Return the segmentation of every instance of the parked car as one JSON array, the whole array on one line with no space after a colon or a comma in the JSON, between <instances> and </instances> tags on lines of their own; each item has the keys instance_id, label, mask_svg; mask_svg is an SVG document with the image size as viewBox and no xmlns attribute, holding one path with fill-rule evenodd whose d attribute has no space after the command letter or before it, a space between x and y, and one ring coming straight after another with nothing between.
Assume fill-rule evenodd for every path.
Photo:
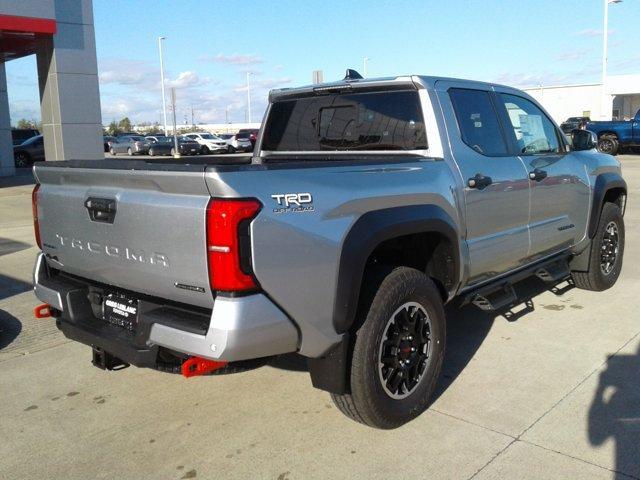
<instances>
[{"instance_id":1,"label":"parked car","mask_svg":"<svg viewBox=\"0 0 640 480\"><path fill-rule=\"evenodd\" d=\"M149 136L144 138L151 143L151 145L148 152L150 156L161 155L175 155L175 144L174 137L156 136ZM200 151L200 144L193 140L186 138L178 137L178 147L180 155L197 155Z\"/></svg>"},{"instance_id":2,"label":"parked car","mask_svg":"<svg viewBox=\"0 0 640 480\"><path fill-rule=\"evenodd\" d=\"M234 153L238 151L243 152L249 152L253 150L253 146L249 138L249 134L219 134L218 137L226 141L227 147L227 153Z\"/></svg>"},{"instance_id":3,"label":"parked car","mask_svg":"<svg viewBox=\"0 0 640 480\"><path fill-rule=\"evenodd\" d=\"M240 129L237 135L241 135L243 137L247 134L249 138L253 147L255 147L255 145L259 131L259 129Z\"/></svg>"},{"instance_id":4,"label":"parked car","mask_svg":"<svg viewBox=\"0 0 640 480\"><path fill-rule=\"evenodd\" d=\"M640 108L636 113L634 119L623 121L591 121L586 125L586 129L596 133L598 140L598 148L601 152L613 155L617 154L622 148L633 147L640 147Z\"/></svg>"},{"instance_id":5,"label":"parked car","mask_svg":"<svg viewBox=\"0 0 640 480\"><path fill-rule=\"evenodd\" d=\"M103 137L103 141L104 151L105 153L110 151L111 144L115 139L117 137L105 135Z\"/></svg>"},{"instance_id":6,"label":"parked car","mask_svg":"<svg viewBox=\"0 0 640 480\"><path fill-rule=\"evenodd\" d=\"M125 136L117 136L113 142L112 140L109 152L113 155L116 155L120 153L125 153L129 155L140 154L147 154L151 144L141 136L133 136L125 135Z\"/></svg>"},{"instance_id":7,"label":"parked car","mask_svg":"<svg viewBox=\"0 0 640 480\"><path fill-rule=\"evenodd\" d=\"M227 143L222 139L210 133L196 132L182 134L183 137L188 138L197 142L201 145L201 154L218 153L225 153L227 150Z\"/></svg>"},{"instance_id":8,"label":"parked car","mask_svg":"<svg viewBox=\"0 0 640 480\"><path fill-rule=\"evenodd\" d=\"M583 127L590 121L590 117L571 117L564 121L566 122L561 123L560 127L564 134L570 134L574 130Z\"/></svg>"},{"instance_id":9,"label":"parked car","mask_svg":"<svg viewBox=\"0 0 640 480\"><path fill-rule=\"evenodd\" d=\"M11 128L12 141L13 145L20 145L29 139L40 134L38 130L34 129L23 129Z\"/></svg>"},{"instance_id":10,"label":"parked car","mask_svg":"<svg viewBox=\"0 0 640 480\"><path fill-rule=\"evenodd\" d=\"M21 144L13 147L14 161L16 167L26 167L30 166L37 161L44 161L45 157L44 144L42 135L37 135L28 139Z\"/></svg>"},{"instance_id":11,"label":"parked car","mask_svg":"<svg viewBox=\"0 0 640 480\"><path fill-rule=\"evenodd\" d=\"M92 347L94 366L113 370L129 364L192 376L250 368L273 356L295 352L307 359L313 386L329 391L340 412L365 425L388 429L407 423L428 408L445 358L446 305L471 304L485 312L503 312L528 300L514 284L534 276L551 287L570 280L579 288L601 292L615 285L623 264L625 229L623 218L627 189L618 160L595 150L595 135L585 130L575 130L571 146L546 111L531 96L514 88L481 82L426 76L366 80L350 72L343 82L272 91L255 157L210 158L193 164L165 162L134 167L113 161L44 162L35 166L34 222L39 252L34 270L35 293L66 337ZM226 392L229 403L241 393Z\"/></svg>"}]
</instances>

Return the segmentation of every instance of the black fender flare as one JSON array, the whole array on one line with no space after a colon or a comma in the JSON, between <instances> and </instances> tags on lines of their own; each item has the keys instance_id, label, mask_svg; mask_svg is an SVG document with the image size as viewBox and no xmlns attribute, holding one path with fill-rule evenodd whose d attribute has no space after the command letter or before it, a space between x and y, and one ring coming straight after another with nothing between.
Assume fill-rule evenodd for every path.
<instances>
[{"instance_id":1,"label":"black fender flare","mask_svg":"<svg viewBox=\"0 0 640 480\"><path fill-rule=\"evenodd\" d=\"M312 383L314 387L337 394L343 394L350 391L348 375L350 361L351 337L349 330L355 319L366 262L374 250L380 243L393 238L419 233L437 233L446 237L453 247L453 268L454 276L449 294L453 294L459 283L460 247L458 230L454 221L441 207L429 204L396 207L368 212L364 214L354 223L345 237L340 258L333 317L333 324L337 332L342 334L342 339L320 358L309 358L308 362Z\"/></svg>"},{"instance_id":2,"label":"black fender flare","mask_svg":"<svg viewBox=\"0 0 640 480\"><path fill-rule=\"evenodd\" d=\"M441 207L430 204L395 207L368 212L362 215L353 225L345 237L341 252L333 316L333 324L337 333L347 332L354 321L358 304L360 289L367 260L376 247L386 240L416 233L438 233L447 238L453 247L453 267L454 277L451 283L455 289L459 281L460 253L459 235L455 222Z\"/></svg>"},{"instance_id":3,"label":"black fender flare","mask_svg":"<svg viewBox=\"0 0 640 480\"><path fill-rule=\"evenodd\" d=\"M615 172L608 172L597 175L594 187L592 205L589 219L588 230L588 236L592 239L595 235L598 225L600 214L607 192L613 189L623 189L626 196L627 191L627 184L620 174Z\"/></svg>"}]
</instances>

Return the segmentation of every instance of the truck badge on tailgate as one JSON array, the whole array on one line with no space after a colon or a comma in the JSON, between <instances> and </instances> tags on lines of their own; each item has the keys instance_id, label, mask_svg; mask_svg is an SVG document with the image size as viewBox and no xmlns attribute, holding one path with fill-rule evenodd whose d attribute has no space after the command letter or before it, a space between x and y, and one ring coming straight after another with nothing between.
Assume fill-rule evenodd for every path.
<instances>
[{"instance_id":1,"label":"truck badge on tailgate","mask_svg":"<svg viewBox=\"0 0 640 480\"><path fill-rule=\"evenodd\" d=\"M313 198L311 194L307 192L302 193L296 193L274 194L270 197L275 200L278 206L272 210L275 213L283 213L294 212L298 213L303 212L310 212L314 211Z\"/></svg>"}]
</instances>

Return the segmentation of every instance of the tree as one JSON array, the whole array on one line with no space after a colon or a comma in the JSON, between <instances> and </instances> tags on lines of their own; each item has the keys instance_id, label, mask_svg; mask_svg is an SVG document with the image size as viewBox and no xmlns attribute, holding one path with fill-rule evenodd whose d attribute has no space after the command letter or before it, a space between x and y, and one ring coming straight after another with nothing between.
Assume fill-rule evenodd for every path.
<instances>
[{"instance_id":1,"label":"tree","mask_svg":"<svg viewBox=\"0 0 640 480\"><path fill-rule=\"evenodd\" d=\"M117 136L120 132L118 125L118 124L114 119L109 125L107 129L108 134L112 136Z\"/></svg>"},{"instance_id":2,"label":"tree","mask_svg":"<svg viewBox=\"0 0 640 480\"><path fill-rule=\"evenodd\" d=\"M125 117L118 122L118 129L124 132L131 132L132 128L131 120L127 117Z\"/></svg>"},{"instance_id":3,"label":"tree","mask_svg":"<svg viewBox=\"0 0 640 480\"><path fill-rule=\"evenodd\" d=\"M31 129L36 128L36 122L32 120L28 120L24 118L21 118L17 123L17 128L20 129Z\"/></svg>"}]
</instances>

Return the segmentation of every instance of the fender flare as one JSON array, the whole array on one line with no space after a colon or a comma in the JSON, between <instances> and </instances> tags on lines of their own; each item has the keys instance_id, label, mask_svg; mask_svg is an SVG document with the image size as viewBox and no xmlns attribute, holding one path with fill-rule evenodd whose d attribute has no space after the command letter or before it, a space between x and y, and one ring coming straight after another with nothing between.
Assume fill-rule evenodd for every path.
<instances>
[{"instance_id":1,"label":"fender flare","mask_svg":"<svg viewBox=\"0 0 640 480\"><path fill-rule=\"evenodd\" d=\"M451 280L452 289L448 293L452 295L459 282L460 256L460 242L456 222L439 206L428 204L396 207L366 212L353 225L345 237L340 256L338 277L333 315L333 324L336 332L343 333L348 331L355 319L361 285L367 260L376 247L383 242L393 238L420 233L438 233L448 239L453 248L453 268L454 276Z\"/></svg>"},{"instance_id":2,"label":"fender flare","mask_svg":"<svg viewBox=\"0 0 640 480\"><path fill-rule=\"evenodd\" d=\"M596 178L593 191L592 206L589 219L588 230L588 237L592 239L595 235L598 225L600 214L604 201L607 192L613 189L620 188L624 190L625 196L627 192L627 185L625 181L619 173L611 172L599 174Z\"/></svg>"}]
</instances>

